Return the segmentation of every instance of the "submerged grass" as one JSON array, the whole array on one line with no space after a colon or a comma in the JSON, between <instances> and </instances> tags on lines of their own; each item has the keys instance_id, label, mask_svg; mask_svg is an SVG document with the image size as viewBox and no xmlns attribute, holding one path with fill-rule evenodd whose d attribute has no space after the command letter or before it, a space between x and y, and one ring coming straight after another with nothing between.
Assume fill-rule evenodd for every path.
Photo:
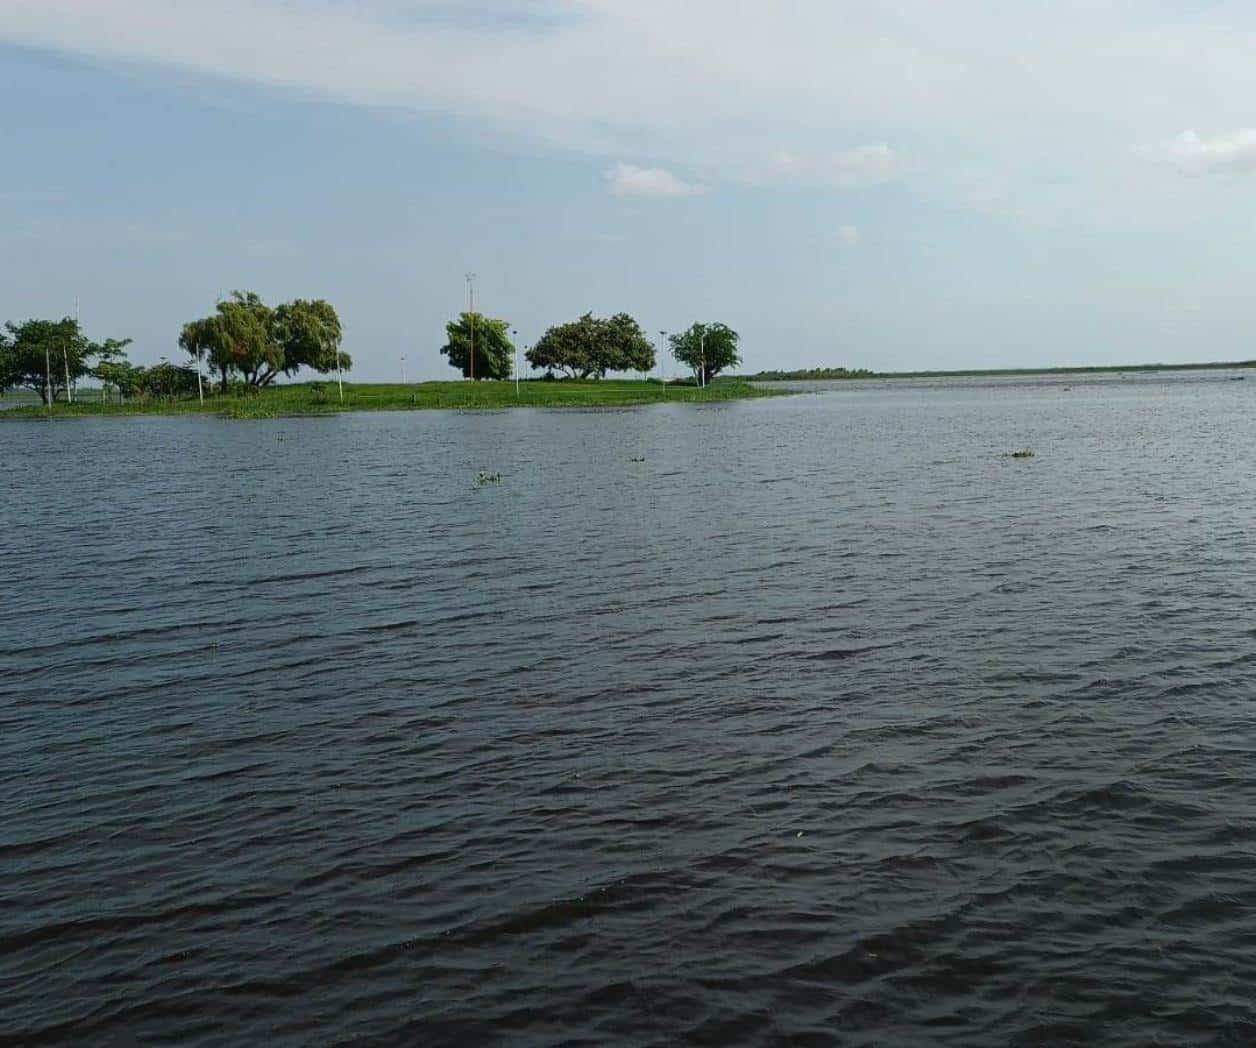
<instances>
[{"instance_id":1,"label":"submerged grass","mask_svg":"<svg viewBox=\"0 0 1256 1048\"><path fill-rule=\"evenodd\" d=\"M665 402L680 403L712 402L780 395L774 391L731 380L717 380L703 390L694 386L635 380L570 381L522 381L517 395L514 382L427 382L411 384L345 384L343 404L334 383L304 383L283 385L249 393L209 396L202 405L198 400L156 400L101 403L94 401L55 404L50 416L57 418L109 416L210 414L233 419L261 419L288 416L334 414L343 411L386 411L439 409L472 410L526 407L606 408ZM38 402L0 412L0 419L48 418L50 412Z\"/></svg>"}]
</instances>

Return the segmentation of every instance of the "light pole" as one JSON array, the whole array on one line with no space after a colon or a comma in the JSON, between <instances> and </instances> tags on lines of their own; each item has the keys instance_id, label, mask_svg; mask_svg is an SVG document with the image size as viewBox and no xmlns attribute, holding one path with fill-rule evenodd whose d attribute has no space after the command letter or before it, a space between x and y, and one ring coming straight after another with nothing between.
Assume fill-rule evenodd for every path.
<instances>
[{"instance_id":1,"label":"light pole","mask_svg":"<svg viewBox=\"0 0 1256 1048\"><path fill-rule=\"evenodd\" d=\"M663 387L664 394L666 390L665 358L666 336L666 330L659 330L660 340L660 351L659 355L660 371L660 377Z\"/></svg>"},{"instance_id":2,"label":"light pole","mask_svg":"<svg viewBox=\"0 0 1256 1048\"><path fill-rule=\"evenodd\" d=\"M703 325L700 336L700 388L705 388L705 327Z\"/></svg>"},{"instance_id":3,"label":"light pole","mask_svg":"<svg viewBox=\"0 0 1256 1048\"><path fill-rule=\"evenodd\" d=\"M406 383L406 369L405 365L406 361L406 357L404 353L400 355L401 369L401 377L403 387Z\"/></svg>"},{"instance_id":4,"label":"light pole","mask_svg":"<svg viewBox=\"0 0 1256 1048\"><path fill-rule=\"evenodd\" d=\"M474 366L475 340L474 282L475 273L466 273L466 280L468 285L469 301L470 336L469 373L470 380L474 381L475 377Z\"/></svg>"},{"instance_id":5,"label":"light pole","mask_svg":"<svg viewBox=\"0 0 1256 1048\"><path fill-rule=\"evenodd\" d=\"M65 380L67 401L68 405L73 403L73 396L70 381L70 373L68 365L68 339L63 345L63 357ZM76 322L76 330L77 328L77 320Z\"/></svg>"},{"instance_id":6,"label":"light pole","mask_svg":"<svg viewBox=\"0 0 1256 1048\"><path fill-rule=\"evenodd\" d=\"M516 393L517 399L520 395L519 351L517 341L517 329L512 329L512 341L514 346L515 366Z\"/></svg>"}]
</instances>

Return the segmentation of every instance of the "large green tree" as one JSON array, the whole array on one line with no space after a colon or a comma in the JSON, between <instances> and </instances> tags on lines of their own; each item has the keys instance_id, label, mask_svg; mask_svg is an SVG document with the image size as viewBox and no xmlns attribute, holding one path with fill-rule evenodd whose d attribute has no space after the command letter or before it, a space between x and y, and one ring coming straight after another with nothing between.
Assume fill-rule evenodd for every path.
<instances>
[{"instance_id":1,"label":"large green tree","mask_svg":"<svg viewBox=\"0 0 1256 1048\"><path fill-rule=\"evenodd\" d=\"M351 358L340 349L342 330L339 318L334 308L324 300L296 300L275 307L271 320L272 334L283 350L283 371L291 377L301 366L324 374L338 370L350 370Z\"/></svg>"},{"instance_id":2,"label":"large green tree","mask_svg":"<svg viewBox=\"0 0 1256 1048\"><path fill-rule=\"evenodd\" d=\"M675 359L691 368L706 383L722 371L740 364L741 360L738 350L739 334L722 323L705 324L696 322L686 331L670 336L671 349Z\"/></svg>"},{"instance_id":3,"label":"large green tree","mask_svg":"<svg viewBox=\"0 0 1256 1048\"><path fill-rule=\"evenodd\" d=\"M508 322L478 313L464 312L446 325L447 341L439 352L447 357L450 365L460 370L464 377L471 377L471 344L474 335L474 376L475 380L511 378L513 368L514 345L511 341Z\"/></svg>"},{"instance_id":4,"label":"large green tree","mask_svg":"<svg viewBox=\"0 0 1256 1048\"><path fill-rule=\"evenodd\" d=\"M63 395L71 385L92 372L95 364L121 358L130 340L107 339L102 342L93 342L84 335L77 319L68 316L59 321L33 319L19 324L6 323L7 335L4 348L0 352L2 374L0 384L26 387L38 393L46 404L50 393L54 400Z\"/></svg>"},{"instance_id":5,"label":"large green tree","mask_svg":"<svg viewBox=\"0 0 1256 1048\"><path fill-rule=\"evenodd\" d=\"M295 300L274 308L267 306L255 292L235 290L227 299L220 301L212 315L184 324L178 343L198 364L203 361L219 374L222 391L226 390L233 374L255 387L269 386L279 374L293 375L303 366L322 373L351 368L351 357L339 349L343 331L335 309L324 300Z\"/></svg>"},{"instance_id":6,"label":"large green tree","mask_svg":"<svg viewBox=\"0 0 1256 1048\"><path fill-rule=\"evenodd\" d=\"M575 321L550 327L528 352L527 358L533 367L561 371L573 378L602 378L609 371L649 371L654 367L655 355L653 347L635 320L623 312L607 319L597 318L587 313Z\"/></svg>"}]
</instances>

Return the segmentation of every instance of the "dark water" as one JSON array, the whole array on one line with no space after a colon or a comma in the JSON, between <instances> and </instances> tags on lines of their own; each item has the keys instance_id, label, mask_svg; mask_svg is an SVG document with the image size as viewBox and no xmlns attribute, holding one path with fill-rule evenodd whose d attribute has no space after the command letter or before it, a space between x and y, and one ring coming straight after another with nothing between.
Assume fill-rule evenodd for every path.
<instances>
[{"instance_id":1,"label":"dark water","mask_svg":"<svg viewBox=\"0 0 1256 1048\"><path fill-rule=\"evenodd\" d=\"M1209 376L856 389L769 401L609 412L415 413L249 423L180 419L0 424L0 1042L216 1044L655 1044L1048 1045L1251 1044L1256 1033L1256 539L1256 384ZM502 471L501 484L474 485L477 470Z\"/></svg>"}]
</instances>

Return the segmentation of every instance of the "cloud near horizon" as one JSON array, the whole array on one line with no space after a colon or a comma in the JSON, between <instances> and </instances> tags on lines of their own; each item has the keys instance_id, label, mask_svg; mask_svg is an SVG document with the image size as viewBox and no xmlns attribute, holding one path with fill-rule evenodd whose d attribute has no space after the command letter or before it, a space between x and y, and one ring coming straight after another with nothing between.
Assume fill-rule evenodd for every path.
<instances>
[{"instance_id":1,"label":"cloud near horizon","mask_svg":"<svg viewBox=\"0 0 1256 1048\"><path fill-rule=\"evenodd\" d=\"M670 171L660 168L646 168L624 163L620 163L603 173L609 191L613 196L664 199L686 198L704 194L708 191L705 186L684 181Z\"/></svg>"},{"instance_id":2,"label":"cloud near horizon","mask_svg":"<svg viewBox=\"0 0 1256 1048\"><path fill-rule=\"evenodd\" d=\"M1203 139L1193 130L1188 130L1166 144L1163 151L1167 160L1180 171L1192 175L1202 175L1218 173L1235 173L1256 171L1256 129L1247 128L1210 139Z\"/></svg>"}]
</instances>

